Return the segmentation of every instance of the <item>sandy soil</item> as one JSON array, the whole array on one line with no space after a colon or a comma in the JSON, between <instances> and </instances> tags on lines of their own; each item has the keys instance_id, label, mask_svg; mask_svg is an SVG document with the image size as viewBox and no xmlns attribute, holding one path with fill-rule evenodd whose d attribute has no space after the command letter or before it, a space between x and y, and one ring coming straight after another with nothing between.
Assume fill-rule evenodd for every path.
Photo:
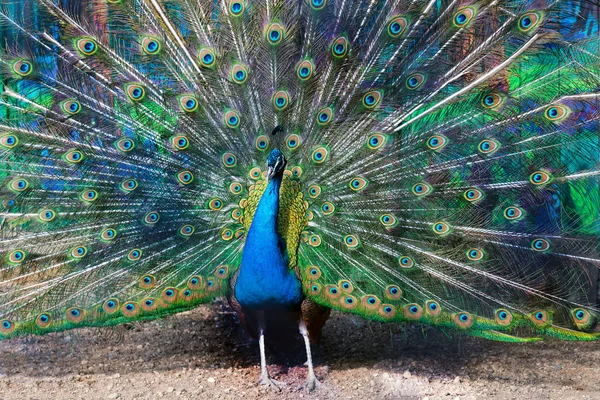
<instances>
[{"instance_id":1,"label":"sandy soil","mask_svg":"<svg viewBox=\"0 0 600 400\"><path fill-rule=\"evenodd\" d=\"M88 329L0 342L0 399L280 399L482 399L600 399L600 343L546 341L542 343L519 345L492 342L425 327L373 323L335 313L325 327L322 344L314 349L317 374L323 384L315 392L308 394L302 387L306 374L304 355L300 346L283 357L268 355L272 377L287 384L280 393L256 386L259 375L258 344L247 337L229 308L221 304L213 304L160 321L107 329Z\"/></svg>"}]
</instances>

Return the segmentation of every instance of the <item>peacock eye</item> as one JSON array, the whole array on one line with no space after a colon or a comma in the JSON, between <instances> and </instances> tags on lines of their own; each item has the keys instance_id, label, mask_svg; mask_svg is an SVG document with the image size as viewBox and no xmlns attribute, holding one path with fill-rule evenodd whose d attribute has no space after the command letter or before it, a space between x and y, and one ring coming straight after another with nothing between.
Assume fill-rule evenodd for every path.
<instances>
[{"instance_id":1,"label":"peacock eye","mask_svg":"<svg viewBox=\"0 0 600 400\"><path fill-rule=\"evenodd\" d=\"M547 240L543 239L536 239L532 241L531 246L534 251L544 252L549 250L550 248L550 244Z\"/></svg>"},{"instance_id":2,"label":"peacock eye","mask_svg":"<svg viewBox=\"0 0 600 400\"><path fill-rule=\"evenodd\" d=\"M331 46L331 52L334 57L335 58L340 59L345 57L348 53L349 47L349 43L347 39L347 38L342 36L334 40Z\"/></svg>"},{"instance_id":3,"label":"peacock eye","mask_svg":"<svg viewBox=\"0 0 600 400\"><path fill-rule=\"evenodd\" d=\"M387 25L387 29L388 35L392 38L397 38L401 36L405 31L408 24L408 20L403 16L395 16L389 21Z\"/></svg>"},{"instance_id":4,"label":"peacock eye","mask_svg":"<svg viewBox=\"0 0 600 400\"><path fill-rule=\"evenodd\" d=\"M179 103L180 109L184 112L189 113L193 112L197 110L199 106L199 103L196 97L191 95L184 95L179 97Z\"/></svg>"},{"instance_id":5,"label":"peacock eye","mask_svg":"<svg viewBox=\"0 0 600 400\"><path fill-rule=\"evenodd\" d=\"M141 45L142 51L146 54L151 55L155 55L161 52L161 44L158 40L158 39L153 37L147 36L148 37L143 37L141 40Z\"/></svg>"},{"instance_id":6,"label":"peacock eye","mask_svg":"<svg viewBox=\"0 0 600 400\"><path fill-rule=\"evenodd\" d=\"M522 218L524 214L523 210L521 208L514 206L509 206L511 207L507 207L504 211L504 217L508 220L518 220Z\"/></svg>"},{"instance_id":7,"label":"peacock eye","mask_svg":"<svg viewBox=\"0 0 600 400\"><path fill-rule=\"evenodd\" d=\"M478 261L484 258L484 252L481 250L477 248L474 248L467 251L467 256L469 260L474 261Z\"/></svg>"},{"instance_id":8,"label":"peacock eye","mask_svg":"<svg viewBox=\"0 0 600 400\"><path fill-rule=\"evenodd\" d=\"M412 193L417 196L420 197L425 196L431 193L433 190L432 186L425 182L421 182L414 185L413 185L412 189Z\"/></svg>"},{"instance_id":9,"label":"peacock eye","mask_svg":"<svg viewBox=\"0 0 600 400\"><path fill-rule=\"evenodd\" d=\"M245 6L244 2L239 0L231 0L229 3L229 9L230 13L234 16L238 16L242 14L244 12Z\"/></svg>"},{"instance_id":10,"label":"peacock eye","mask_svg":"<svg viewBox=\"0 0 600 400\"><path fill-rule=\"evenodd\" d=\"M13 63L12 68L13 72L17 74L17 75L21 77L25 77L31 74L33 70L33 67L32 63L26 60L18 60Z\"/></svg>"},{"instance_id":11,"label":"peacock eye","mask_svg":"<svg viewBox=\"0 0 600 400\"><path fill-rule=\"evenodd\" d=\"M145 98L146 92L145 88L141 85L136 83L129 83L124 85L124 89L129 99L135 102L139 102Z\"/></svg>"},{"instance_id":12,"label":"peacock eye","mask_svg":"<svg viewBox=\"0 0 600 400\"><path fill-rule=\"evenodd\" d=\"M363 97L362 102L364 107L368 109L373 109L379 105L381 101L382 97L382 95L380 91L371 91L366 93Z\"/></svg>"},{"instance_id":13,"label":"peacock eye","mask_svg":"<svg viewBox=\"0 0 600 400\"><path fill-rule=\"evenodd\" d=\"M504 97L496 93L489 93L491 94L487 94L482 100L482 103L483 107L490 109L494 109L500 106L504 101Z\"/></svg>"},{"instance_id":14,"label":"peacock eye","mask_svg":"<svg viewBox=\"0 0 600 400\"><path fill-rule=\"evenodd\" d=\"M479 151L484 154L491 154L495 152L500 147L500 143L497 141L493 139L485 139L479 143L478 148Z\"/></svg>"},{"instance_id":15,"label":"peacock eye","mask_svg":"<svg viewBox=\"0 0 600 400\"><path fill-rule=\"evenodd\" d=\"M465 191L463 195L466 200L470 202L476 202L482 199L484 195L482 191L476 188L470 188Z\"/></svg>"},{"instance_id":16,"label":"peacock eye","mask_svg":"<svg viewBox=\"0 0 600 400\"><path fill-rule=\"evenodd\" d=\"M74 115L78 114L81 110L81 105L77 100L73 99L67 99L60 103L60 106L63 112L68 115Z\"/></svg>"},{"instance_id":17,"label":"peacock eye","mask_svg":"<svg viewBox=\"0 0 600 400\"><path fill-rule=\"evenodd\" d=\"M223 163L226 168L230 168L234 167L237 163L235 155L231 153L224 153L222 157L222 161Z\"/></svg>"},{"instance_id":18,"label":"peacock eye","mask_svg":"<svg viewBox=\"0 0 600 400\"><path fill-rule=\"evenodd\" d=\"M551 179L551 175L548 173L544 171L537 171L530 175L530 182L535 185L537 186L541 186L547 184Z\"/></svg>"},{"instance_id":19,"label":"peacock eye","mask_svg":"<svg viewBox=\"0 0 600 400\"><path fill-rule=\"evenodd\" d=\"M323 9L326 3L326 0L310 0L310 4L313 9L315 10L319 10Z\"/></svg>"},{"instance_id":20,"label":"peacock eye","mask_svg":"<svg viewBox=\"0 0 600 400\"><path fill-rule=\"evenodd\" d=\"M559 122L564 119L569 115L570 111L568 108L562 105L554 105L546 108L544 114L546 119L553 122Z\"/></svg>"},{"instance_id":21,"label":"peacock eye","mask_svg":"<svg viewBox=\"0 0 600 400\"><path fill-rule=\"evenodd\" d=\"M518 27L520 31L525 32L529 32L536 28L543 20L543 15L539 12L529 12L522 15L518 20Z\"/></svg>"},{"instance_id":22,"label":"peacock eye","mask_svg":"<svg viewBox=\"0 0 600 400\"><path fill-rule=\"evenodd\" d=\"M98 50L98 46L95 40L91 38L81 38L76 41L76 45L77 49L81 55L86 56L90 56L94 55L97 51Z\"/></svg>"},{"instance_id":23,"label":"peacock eye","mask_svg":"<svg viewBox=\"0 0 600 400\"><path fill-rule=\"evenodd\" d=\"M205 67L206 68L212 68L215 64L216 57L214 52L212 49L208 48L202 48L198 53L198 58L200 62L201 66Z\"/></svg>"},{"instance_id":24,"label":"peacock eye","mask_svg":"<svg viewBox=\"0 0 600 400\"><path fill-rule=\"evenodd\" d=\"M471 7L467 7L458 11L454 16L454 17L453 21L455 26L461 28L465 26L472 20L475 15L475 9Z\"/></svg>"},{"instance_id":25,"label":"peacock eye","mask_svg":"<svg viewBox=\"0 0 600 400\"><path fill-rule=\"evenodd\" d=\"M410 75L406 80L406 87L410 90L415 90L422 86L425 80L425 76L424 75L419 73L417 73Z\"/></svg>"},{"instance_id":26,"label":"peacock eye","mask_svg":"<svg viewBox=\"0 0 600 400\"><path fill-rule=\"evenodd\" d=\"M280 43L283 39L285 35L285 29L281 23L276 22L271 24L267 27L266 34L266 38L268 42L272 45L276 45Z\"/></svg>"},{"instance_id":27,"label":"peacock eye","mask_svg":"<svg viewBox=\"0 0 600 400\"><path fill-rule=\"evenodd\" d=\"M445 222L441 221L434 223L432 227L434 233L441 236L445 235L451 232L451 228L450 225Z\"/></svg>"},{"instance_id":28,"label":"peacock eye","mask_svg":"<svg viewBox=\"0 0 600 400\"><path fill-rule=\"evenodd\" d=\"M235 64L231 69L230 74L231 78L234 83L241 84L245 83L248 77L248 71L247 67L241 64Z\"/></svg>"},{"instance_id":29,"label":"peacock eye","mask_svg":"<svg viewBox=\"0 0 600 400\"><path fill-rule=\"evenodd\" d=\"M332 121L334 113L333 114L333 109L330 107L325 107L320 110L317 114L317 123L322 126L326 126L327 125Z\"/></svg>"}]
</instances>

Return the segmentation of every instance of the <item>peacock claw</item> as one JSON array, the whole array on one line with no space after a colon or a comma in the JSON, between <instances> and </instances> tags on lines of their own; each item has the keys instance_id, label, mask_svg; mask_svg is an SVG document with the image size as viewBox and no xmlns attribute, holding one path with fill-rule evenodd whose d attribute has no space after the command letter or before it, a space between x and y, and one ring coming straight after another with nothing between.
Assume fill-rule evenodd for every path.
<instances>
[{"instance_id":1,"label":"peacock claw","mask_svg":"<svg viewBox=\"0 0 600 400\"><path fill-rule=\"evenodd\" d=\"M262 376L258 383L259 385L268 389L274 389L277 391L281 391L281 387L285 386L285 383L274 380L267 376Z\"/></svg>"},{"instance_id":2,"label":"peacock claw","mask_svg":"<svg viewBox=\"0 0 600 400\"><path fill-rule=\"evenodd\" d=\"M313 375L308 377L305 386L308 392L312 392L313 391L317 388L321 386L321 382Z\"/></svg>"}]
</instances>

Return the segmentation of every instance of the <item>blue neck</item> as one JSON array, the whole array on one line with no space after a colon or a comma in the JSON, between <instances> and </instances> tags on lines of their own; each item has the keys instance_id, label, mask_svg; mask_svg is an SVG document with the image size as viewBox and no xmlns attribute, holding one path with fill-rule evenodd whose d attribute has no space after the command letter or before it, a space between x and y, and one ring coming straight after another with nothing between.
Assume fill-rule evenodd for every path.
<instances>
[{"instance_id":1,"label":"blue neck","mask_svg":"<svg viewBox=\"0 0 600 400\"><path fill-rule=\"evenodd\" d=\"M282 180L282 174L278 174L271 179L264 192L257 208L250 228L246 238L239 275L235 287L235 296L240 304L244 307L261 309L270 308L292 308L298 306L302 300L302 295L300 284L293 271L289 269L284 242L278 234L277 225L277 220L279 208L279 192Z\"/></svg>"}]
</instances>

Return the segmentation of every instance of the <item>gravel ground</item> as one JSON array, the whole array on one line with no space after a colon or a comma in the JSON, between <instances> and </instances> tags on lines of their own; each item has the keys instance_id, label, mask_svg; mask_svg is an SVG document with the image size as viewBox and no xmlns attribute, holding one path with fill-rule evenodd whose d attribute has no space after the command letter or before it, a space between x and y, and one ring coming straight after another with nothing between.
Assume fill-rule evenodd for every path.
<instances>
[{"instance_id":1,"label":"gravel ground","mask_svg":"<svg viewBox=\"0 0 600 400\"><path fill-rule=\"evenodd\" d=\"M267 354L272 377L287 384L279 393L256 386L259 375L258 345L246 335L229 308L222 304L213 304L160 321L107 329L87 329L0 342L0 399L300 399L498 399L600 399L600 343L546 341L541 343L518 345L492 342L419 326L374 323L334 313L325 328L322 343L314 349L316 373L323 385L309 395L302 387L306 374L300 336L297 348L280 358Z\"/></svg>"}]
</instances>

